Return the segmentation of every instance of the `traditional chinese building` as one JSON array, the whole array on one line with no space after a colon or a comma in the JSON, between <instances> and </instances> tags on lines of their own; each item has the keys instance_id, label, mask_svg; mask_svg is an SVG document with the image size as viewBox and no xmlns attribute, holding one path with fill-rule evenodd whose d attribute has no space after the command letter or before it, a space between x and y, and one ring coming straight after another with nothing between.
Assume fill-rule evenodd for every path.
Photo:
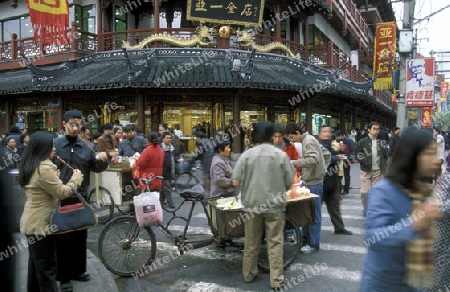
<instances>
[{"instance_id":1,"label":"traditional chinese building","mask_svg":"<svg viewBox=\"0 0 450 292\"><path fill-rule=\"evenodd\" d=\"M25 115L24 123L19 126L28 128L31 132L42 129L56 132L61 129L62 114L66 109L77 108L83 112L90 128L95 132L103 123L118 121L123 125L132 123L147 131L157 128L160 122L165 121L172 127L179 126L185 135L190 135L197 124L204 124L211 137L218 127L229 127L236 134L241 135L240 127L245 128L258 121L267 119L284 124L292 120L305 123L310 133L317 134L319 125L326 124L347 132L353 127L360 128L372 120L380 121L383 126L391 127L395 124L396 110L389 91L372 89L374 23L395 20L389 1L312 0L302 1L248 1L244 5L237 1L229 1L225 7L218 1L185 1L141 0L119 1L103 0L69 1L70 28L68 32L69 45L45 46L35 42L25 3L0 0L0 130L5 130ZM260 29L251 25L260 15L263 21ZM235 142L233 151L240 153L245 146ZM212 23L212 19L220 19L220 23Z\"/></svg>"}]
</instances>

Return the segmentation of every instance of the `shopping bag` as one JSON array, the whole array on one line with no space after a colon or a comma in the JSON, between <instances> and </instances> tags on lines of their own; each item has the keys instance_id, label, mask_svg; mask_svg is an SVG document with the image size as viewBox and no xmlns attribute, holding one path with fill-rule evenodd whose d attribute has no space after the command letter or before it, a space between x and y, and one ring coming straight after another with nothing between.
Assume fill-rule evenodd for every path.
<instances>
[{"instance_id":1,"label":"shopping bag","mask_svg":"<svg viewBox=\"0 0 450 292\"><path fill-rule=\"evenodd\" d=\"M134 204L136 212L136 218L138 222L139 226L143 227L144 226L148 226L154 223L162 223L163 219L163 213L161 205L159 198L159 192L146 192L134 197Z\"/></svg>"},{"instance_id":2,"label":"shopping bag","mask_svg":"<svg viewBox=\"0 0 450 292\"><path fill-rule=\"evenodd\" d=\"M51 230L55 229L57 230L52 233L57 234L61 234L71 232L73 231L86 229L97 225L98 221L97 217L93 209L76 190L72 188L75 196L65 199L65 201L69 201L74 202L63 206L61 206L61 200L58 200L56 204L55 210L52 214L50 220L50 226L57 226Z\"/></svg>"}]
</instances>

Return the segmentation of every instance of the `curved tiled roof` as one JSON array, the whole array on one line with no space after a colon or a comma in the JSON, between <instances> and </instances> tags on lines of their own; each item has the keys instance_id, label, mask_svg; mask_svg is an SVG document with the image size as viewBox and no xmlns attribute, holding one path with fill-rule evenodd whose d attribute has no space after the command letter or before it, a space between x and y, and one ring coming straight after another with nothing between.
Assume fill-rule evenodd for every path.
<instances>
[{"instance_id":1,"label":"curved tiled roof","mask_svg":"<svg viewBox=\"0 0 450 292\"><path fill-rule=\"evenodd\" d=\"M156 48L128 51L113 51L97 53L65 62L56 67L40 68L31 65L26 69L0 73L0 95L6 95L31 92L35 91L54 92L78 90L99 90L119 88L168 88L173 89L198 88L239 88L294 91L326 92L341 96L363 99L370 103L381 105L371 94L371 83L358 83L339 78L338 74L298 59L276 54L251 52L239 50L180 48Z\"/></svg>"}]
</instances>

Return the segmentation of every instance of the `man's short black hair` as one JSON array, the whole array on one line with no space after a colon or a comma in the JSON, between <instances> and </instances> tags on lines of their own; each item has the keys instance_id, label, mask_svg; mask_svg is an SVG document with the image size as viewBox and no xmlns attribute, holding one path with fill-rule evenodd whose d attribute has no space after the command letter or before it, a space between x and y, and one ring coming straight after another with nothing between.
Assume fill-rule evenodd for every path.
<instances>
[{"instance_id":1,"label":"man's short black hair","mask_svg":"<svg viewBox=\"0 0 450 292\"><path fill-rule=\"evenodd\" d=\"M82 126L80 131L83 132L84 132L89 129L88 127L84 126Z\"/></svg>"},{"instance_id":2,"label":"man's short black hair","mask_svg":"<svg viewBox=\"0 0 450 292\"><path fill-rule=\"evenodd\" d=\"M172 134L168 131L166 131L161 134L161 138L163 138L163 140L166 136L170 135L168 136L172 136Z\"/></svg>"},{"instance_id":3,"label":"man's short black hair","mask_svg":"<svg viewBox=\"0 0 450 292\"><path fill-rule=\"evenodd\" d=\"M297 134L298 131L302 135L303 133L302 127L298 124L293 122L289 122L291 123L288 123L285 129L287 135L288 134Z\"/></svg>"},{"instance_id":4,"label":"man's short black hair","mask_svg":"<svg viewBox=\"0 0 450 292\"><path fill-rule=\"evenodd\" d=\"M284 136L286 132L285 127L283 125L279 124L275 124L274 127L274 133L280 132L278 133L280 133Z\"/></svg>"},{"instance_id":5,"label":"man's short black hair","mask_svg":"<svg viewBox=\"0 0 450 292\"><path fill-rule=\"evenodd\" d=\"M396 126L397 127L393 127L392 131L394 132L400 129L400 128Z\"/></svg>"},{"instance_id":6,"label":"man's short black hair","mask_svg":"<svg viewBox=\"0 0 450 292\"><path fill-rule=\"evenodd\" d=\"M343 135L343 134L340 130L336 130L334 133L335 136L337 137Z\"/></svg>"},{"instance_id":7,"label":"man's short black hair","mask_svg":"<svg viewBox=\"0 0 450 292\"><path fill-rule=\"evenodd\" d=\"M104 124L103 128L104 132L106 130L111 130L115 127L114 126L112 123L106 123L107 124Z\"/></svg>"},{"instance_id":8,"label":"man's short black hair","mask_svg":"<svg viewBox=\"0 0 450 292\"><path fill-rule=\"evenodd\" d=\"M196 137L203 138L205 137L205 132L203 131L196 131L195 134Z\"/></svg>"},{"instance_id":9,"label":"man's short black hair","mask_svg":"<svg viewBox=\"0 0 450 292\"><path fill-rule=\"evenodd\" d=\"M134 131L135 129L134 125L126 125L123 129L123 130L125 133L130 131Z\"/></svg>"},{"instance_id":10,"label":"man's short black hair","mask_svg":"<svg viewBox=\"0 0 450 292\"><path fill-rule=\"evenodd\" d=\"M376 125L380 126L380 123L378 122L371 122L370 124L369 122L368 129L372 129L373 126Z\"/></svg>"},{"instance_id":11,"label":"man's short black hair","mask_svg":"<svg viewBox=\"0 0 450 292\"><path fill-rule=\"evenodd\" d=\"M83 115L80 110L72 109L67 111L66 111L63 118L66 123L69 119L82 119Z\"/></svg>"},{"instance_id":12,"label":"man's short black hair","mask_svg":"<svg viewBox=\"0 0 450 292\"><path fill-rule=\"evenodd\" d=\"M166 130L168 130L168 124L164 122L161 122L160 125Z\"/></svg>"}]
</instances>

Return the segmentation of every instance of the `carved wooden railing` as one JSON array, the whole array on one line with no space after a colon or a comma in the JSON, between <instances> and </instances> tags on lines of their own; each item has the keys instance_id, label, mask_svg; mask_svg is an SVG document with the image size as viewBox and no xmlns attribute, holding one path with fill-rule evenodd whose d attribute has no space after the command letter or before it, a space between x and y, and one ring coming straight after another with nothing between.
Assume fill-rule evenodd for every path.
<instances>
[{"instance_id":1,"label":"carved wooden railing","mask_svg":"<svg viewBox=\"0 0 450 292\"><path fill-rule=\"evenodd\" d=\"M127 42L131 45L135 45L153 34L154 30L150 28L105 33L98 35L92 33L81 31L77 29L76 23L73 23L70 30L72 37L68 45L60 46L39 46L32 37L19 39L13 34L12 41L0 42L0 62L10 61L20 59L20 52L22 52L31 60L45 56L56 55L63 52L93 53L98 52L121 49L123 45L123 40ZM298 55L303 60L332 69L340 68L344 64L343 68L346 78L356 82L367 82L371 77L358 69L349 62L345 64L349 59L347 55L330 41L325 45L316 47L309 49L309 56L306 55L306 50L305 46L293 41L282 39L278 41L288 47L294 55ZM173 29L161 28L159 33L168 34L186 40L195 34L195 28L177 28ZM275 42L276 38L268 35L256 34L254 40L256 45L263 46ZM374 91L374 95L377 99L390 107L393 107L390 95L382 91ZM175 47L171 43L160 42L154 45L160 47ZM242 49L237 42L230 42L230 47ZM214 40L209 47L215 47Z\"/></svg>"},{"instance_id":2,"label":"carved wooden railing","mask_svg":"<svg viewBox=\"0 0 450 292\"><path fill-rule=\"evenodd\" d=\"M368 26L357 7L355 3L351 0L327 0L328 7L329 5L332 11L336 13L337 17L341 19L343 26L343 30L341 33L345 36L348 30L352 33L359 42L360 48L364 49L367 52L369 48L369 37L368 39L369 30Z\"/></svg>"}]
</instances>

